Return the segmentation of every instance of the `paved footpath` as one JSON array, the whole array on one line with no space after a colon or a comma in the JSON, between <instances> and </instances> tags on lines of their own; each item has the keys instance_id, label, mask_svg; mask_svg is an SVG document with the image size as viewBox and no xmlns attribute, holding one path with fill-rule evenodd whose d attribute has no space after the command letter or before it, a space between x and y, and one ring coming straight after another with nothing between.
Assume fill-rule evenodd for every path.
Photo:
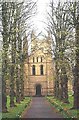
<instances>
[{"instance_id":1,"label":"paved footpath","mask_svg":"<svg viewBox=\"0 0 79 120\"><path fill-rule=\"evenodd\" d=\"M61 114L60 116L60 114L55 112L55 108L51 106L51 104L43 97L33 97L31 104L31 105L28 109L27 111L27 108L22 116L22 118L63 118Z\"/></svg>"}]
</instances>

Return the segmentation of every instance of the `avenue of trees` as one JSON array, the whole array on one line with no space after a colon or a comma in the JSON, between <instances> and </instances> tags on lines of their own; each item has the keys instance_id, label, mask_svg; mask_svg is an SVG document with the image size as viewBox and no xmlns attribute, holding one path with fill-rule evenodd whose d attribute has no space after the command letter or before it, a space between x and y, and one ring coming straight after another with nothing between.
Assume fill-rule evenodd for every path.
<instances>
[{"instance_id":1,"label":"avenue of trees","mask_svg":"<svg viewBox=\"0 0 79 120\"><path fill-rule=\"evenodd\" d=\"M28 55L28 49L26 33L30 31L31 23L29 22L31 18L35 13L35 9L36 3L31 0L27 0L26 4L23 2L20 3L16 2L1 2L0 5L0 14L1 18L0 20L2 24L1 23L0 29L1 27L2 41L2 111L5 112L7 111L7 91L9 92L10 100L10 107L14 107L15 105L15 96L16 98L16 102L19 103L24 99L24 61ZM74 96L73 108L78 109L79 109L79 2L66 2L62 4L58 1L57 5L54 5L53 0L51 0L50 6L50 10L48 14L48 25L47 23L48 29L46 29L50 32L52 41L52 46L51 50L53 54L55 63L55 70L54 91L54 96L58 99L62 100L65 103L69 103L68 96L68 81L71 80L73 84L73 98Z\"/></svg>"},{"instance_id":2,"label":"avenue of trees","mask_svg":"<svg viewBox=\"0 0 79 120\"><path fill-rule=\"evenodd\" d=\"M27 56L28 48L24 49L23 49L25 44L27 44L27 42L26 31L28 30L30 31L29 27L32 27L28 25L28 21L29 21L31 17L34 13L35 10L33 10L35 7L35 3L31 0L27 0L27 2L26 3L22 2L4 2L4 1L0 3L1 9L0 8L1 15L1 19L2 23L1 27L2 27L1 31L2 35L2 111L5 112L7 111L7 90L8 90L10 98L10 107L14 107L15 105L15 96L16 98L16 102L19 103L24 99L24 65L24 60L25 60Z\"/></svg>"},{"instance_id":3,"label":"avenue of trees","mask_svg":"<svg viewBox=\"0 0 79 120\"><path fill-rule=\"evenodd\" d=\"M50 12L48 12L48 30L50 31L52 40L52 47L51 51L53 51L53 53L55 64L55 74L54 91L54 96L59 99L66 103L69 103L68 96L68 81L71 80L72 82L74 102L73 103L73 108L78 109L79 109L79 2L63 2L65 3L58 2L58 4L54 4L53 0L51 0L50 7Z\"/></svg>"}]
</instances>

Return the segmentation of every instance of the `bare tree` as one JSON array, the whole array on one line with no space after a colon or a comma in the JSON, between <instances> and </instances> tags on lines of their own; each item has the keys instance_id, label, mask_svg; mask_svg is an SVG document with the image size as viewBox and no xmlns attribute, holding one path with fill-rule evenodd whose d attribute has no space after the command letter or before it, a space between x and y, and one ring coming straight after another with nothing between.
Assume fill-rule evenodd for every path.
<instances>
[{"instance_id":1,"label":"bare tree","mask_svg":"<svg viewBox=\"0 0 79 120\"><path fill-rule=\"evenodd\" d=\"M7 54L9 45L8 34L9 36L8 32L7 28L8 30L8 8L7 10L8 4L6 2L2 4L2 20L3 30L2 34L3 38L3 44L2 57L2 100L3 98L2 103L2 111L5 112L7 111L7 105L6 107L7 101L6 91L6 87L7 73L7 63L8 65L7 56L8 58Z\"/></svg>"},{"instance_id":2,"label":"bare tree","mask_svg":"<svg viewBox=\"0 0 79 120\"><path fill-rule=\"evenodd\" d=\"M29 19L31 19L32 13L33 8L35 7L35 3L31 0L31 1L28 0L25 5L24 2L19 3L15 2L2 2L2 24L3 30L2 34L3 40L3 47L2 64L2 92L3 106L3 111L6 112L7 110L7 91L6 93L7 87L6 89L7 79L8 79L7 76L9 76L8 85L10 82L10 106L13 107L15 106L15 102L14 99L16 96L16 102L20 102L24 97L24 60L27 58L24 56L27 56L25 52L23 50L23 45L25 34L28 28L28 31L30 31L27 24ZM10 67L10 71L9 69ZM34 15L34 12L33 13Z\"/></svg>"},{"instance_id":3,"label":"bare tree","mask_svg":"<svg viewBox=\"0 0 79 120\"><path fill-rule=\"evenodd\" d=\"M74 89L74 99L73 108L78 109L79 109L79 2L75 2L77 1L73 2L69 2L68 5L68 10L70 14L71 18L72 21L70 22L69 20L69 25L70 23L73 29L74 29L75 35L75 49L76 47L75 52L75 65L73 70L74 82L73 91Z\"/></svg>"},{"instance_id":4,"label":"bare tree","mask_svg":"<svg viewBox=\"0 0 79 120\"><path fill-rule=\"evenodd\" d=\"M51 43L55 44L53 46L54 48L53 49L55 64L55 69L56 73L55 84L54 91L55 89L55 95L58 99L59 98L65 102L69 103L68 98L68 83L67 68L66 66L70 66L68 65L66 64L70 64L66 61L68 60L66 55L68 51L68 49L70 49L69 45L67 43L68 40L70 40L70 37L74 37L71 35L72 29L72 28L68 21L69 21L69 17L70 18L68 13L67 12L67 4L65 3L63 3L63 6L59 1L57 5L54 5L53 1L52 1L50 6L51 8L51 13L48 13L49 17L49 23L48 28L50 31L52 38L53 42Z\"/></svg>"}]
</instances>

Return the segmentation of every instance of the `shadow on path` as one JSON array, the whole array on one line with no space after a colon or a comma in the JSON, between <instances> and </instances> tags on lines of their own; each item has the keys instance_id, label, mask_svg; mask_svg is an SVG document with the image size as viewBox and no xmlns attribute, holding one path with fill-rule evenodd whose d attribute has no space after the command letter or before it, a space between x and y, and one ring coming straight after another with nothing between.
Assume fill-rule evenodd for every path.
<instances>
[{"instance_id":1,"label":"shadow on path","mask_svg":"<svg viewBox=\"0 0 79 120\"><path fill-rule=\"evenodd\" d=\"M55 112L55 108L51 106L49 102L43 97L33 97L32 100L32 102L30 107L27 111L26 109L22 117L23 118L63 118L63 116L58 113Z\"/></svg>"}]
</instances>

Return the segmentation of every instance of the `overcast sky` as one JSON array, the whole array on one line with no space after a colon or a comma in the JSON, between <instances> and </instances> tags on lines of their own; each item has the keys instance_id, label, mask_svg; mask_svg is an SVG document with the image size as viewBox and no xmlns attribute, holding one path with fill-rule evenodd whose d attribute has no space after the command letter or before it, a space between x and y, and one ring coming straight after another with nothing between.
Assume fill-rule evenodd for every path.
<instances>
[{"instance_id":1,"label":"overcast sky","mask_svg":"<svg viewBox=\"0 0 79 120\"><path fill-rule=\"evenodd\" d=\"M45 22L46 22L47 14L47 12L49 8L49 4L50 0L38 0L37 3L37 13L34 18L33 20L34 22L34 28L38 34L39 33L42 32L43 34L46 33L44 29L45 27L44 21Z\"/></svg>"},{"instance_id":2,"label":"overcast sky","mask_svg":"<svg viewBox=\"0 0 79 120\"><path fill-rule=\"evenodd\" d=\"M49 10L49 5L51 0L37 0L37 9L37 14L35 16L33 20L34 22L34 29L36 30L37 34L41 32L44 34L46 34L45 28L46 26L47 25L43 23L46 22L47 24L47 13ZM59 0L53 0L56 5ZM64 0L60 0L62 3L62 1L66 1ZM36 0L33 0L35 1L36 1Z\"/></svg>"}]
</instances>

